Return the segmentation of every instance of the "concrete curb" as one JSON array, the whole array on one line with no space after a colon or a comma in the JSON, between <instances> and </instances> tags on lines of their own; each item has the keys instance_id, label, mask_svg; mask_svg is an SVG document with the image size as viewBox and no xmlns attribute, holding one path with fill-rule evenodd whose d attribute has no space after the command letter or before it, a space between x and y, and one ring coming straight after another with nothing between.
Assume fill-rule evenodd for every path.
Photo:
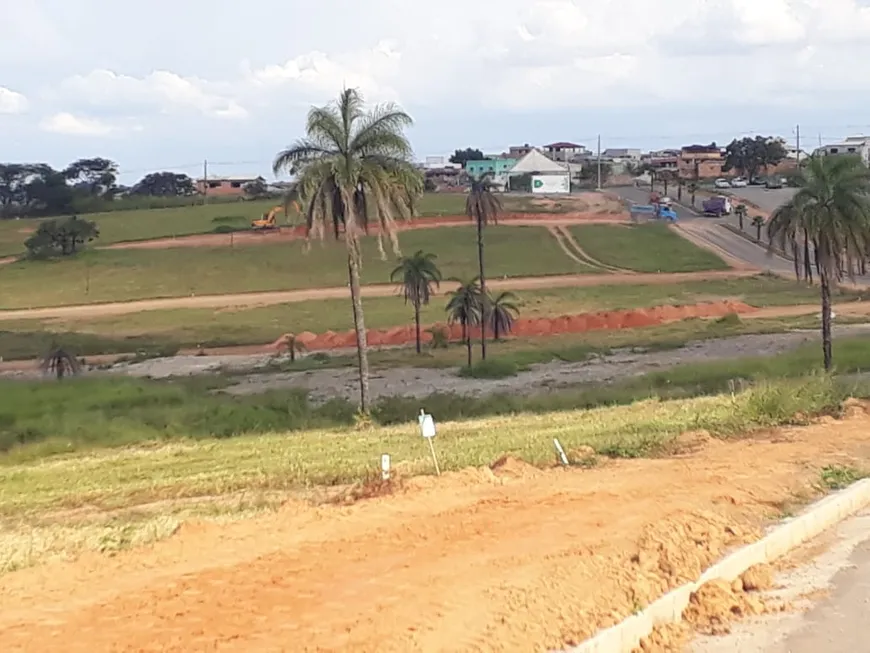
<instances>
[{"instance_id":1,"label":"concrete curb","mask_svg":"<svg viewBox=\"0 0 870 653\"><path fill-rule=\"evenodd\" d=\"M639 646L640 640L650 634L656 625L671 623L679 623L693 593L706 583L715 580L731 581L742 575L750 566L771 562L817 536L834 525L870 504L870 479L865 479L816 503L799 516L777 527L760 540L735 551L706 570L696 582L686 584L670 592L648 606L644 610L605 630L575 648L569 649L563 653L631 653Z\"/></svg>"}]
</instances>

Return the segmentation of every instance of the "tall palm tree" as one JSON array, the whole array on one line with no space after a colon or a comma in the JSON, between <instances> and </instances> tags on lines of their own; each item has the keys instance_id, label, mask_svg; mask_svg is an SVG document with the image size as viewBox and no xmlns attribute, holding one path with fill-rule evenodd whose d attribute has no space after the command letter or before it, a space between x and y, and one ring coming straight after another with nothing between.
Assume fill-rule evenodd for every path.
<instances>
[{"instance_id":1,"label":"tall palm tree","mask_svg":"<svg viewBox=\"0 0 870 653\"><path fill-rule=\"evenodd\" d=\"M742 232L744 228L744 220L748 213L748 207L743 203L739 203L735 208L735 213L738 217L739 227Z\"/></svg>"},{"instance_id":2,"label":"tall palm tree","mask_svg":"<svg viewBox=\"0 0 870 653\"><path fill-rule=\"evenodd\" d=\"M688 184L687 190L689 191L691 198L691 203L694 208L696 204L696 195L698 188L698 183L692 182Z\"/></svg>"},{"instance_id":3,"label":"tall palm tree","mask_svg":"<svg viewBox=\"0 0 870 653\"><path fill-rule=\"evenodd\" d=\"M865 260L870 252L870 172L857 157L839 156L817 156L811 158L797 179L798 191L791 200L774 211L768 225L769 247L790 250L794 254L796 275L800 278L802 269L798 260L803 259L803 272L809 278L814 266L818 275L821 295L823 356L825 371L832 368L831 314L831 288L841 279L844 270L852 274L856 263Z\"/></svg>"},{"instance_id":4,"label":"tall palm tree","mask_svg":"<svg viewBox=\"0 0 870 653\"><path fill-rule=\"evenodd\" d=\"M414 308L415 331L416 337L416 353L421 354L421 331L420 316L421 306L429 304L433 290L433 286L438 287L442 279L442 275L435 262L436 255L419 250L410 257L402 257L398 265L392 272L390 278L391 282L400 284L400 289L406 303L410 302Z\"/></svg>"},{"instance_id":5,"label":"tall palm tree","mask_svg":"<svg viewBox=\"0 0 870 653\"><path fill-rule=\"evenodd\" d=\"M501 334L506 334L511 332L515 320L519 313L519 309L516 303L517 298L515 294L506 291L501 293L495 297L488 299L489 307L489 327L493 330L494 340L498 341Z\"/></svg>"},{"instance_id":6,"label":"tall palm tree","mask_svg":"<svg viewBox=\"0 0 870 653\"><path fill-rule=\"evenodd\" d=\"M761 242L761 232L766 222L764 217L758 215L753 217L751 223L756 229L757 241Z\"/></svg>"},{"instance_id":7,"label":"tall palm tree","mask_svg":"<svg viewBox=\"0 0 870 653\"><path fill-rule=\"evenodd\" d=\"M467 348L467 363L470 368L472 364L472 345L470 333L470 327L482 325L482 313L483 303L479 279L476 277L468 282L453 278L450 279L460 284L458 288L448 294L449 298L446 308L449 324L459 323L462 327L463 339Z\"/></svg>"},{"instance_id":8,"label":"tall palm tree","mask_svg":"<svg viewBox=\"0 0 870 653\"><path fill-rule=\"evenodd\" d=\"M369 411L369 371L365 324L360 289L361 247L360 240L372 225L377 228L377 242L382 258L386 258L382 239L385 235L398 255L398 243L395 228L395 219L412 217L414 201L423 191L423 178L411 161L412 151L404 130L413 123L410 116L393 104L378 105L367 111L361 96L356 89L345 89L336 101L326 106L312 108L308 113L305 137L277 155L273 165L275 174L283 170L297 176L293 197L298 200L305 218L309 237L323 238L330 230L336 239L343 239L346 247L349 282L357 341L360 390L360 411Z\"/></svg>"},{"instance_id":9,"label":"tall palm tree","mask_svg":"<svg viewBox=\"0 0 870 653\"><path fill-rule=\"evenodd\" d=\"M502 209L501 201L493 192L495 185L488 174L471 180L471 187L466 202L466 215L476 223L479 272L478 279L481 295L486 297L486 282L484 256L484 227L491 223L496 224ZM486 329L481 328L481 359L486 361ZM483 302L481 321L483 325L487 324L486 306Z\"/></svg>"},{"instance_id":10,"label":"tall palm tree","mask_svg":"<svg viewBox=\"0 0 870 653\"><path fill-rule=\"evenodd\" d=\"M53 375L59 381L68 376L74 376L80 374L82 368L81 364L73 354L56 344L52 344L50 348L42 358L40 366L44 374L49 375Z\"/></svg>"}]
</instances>

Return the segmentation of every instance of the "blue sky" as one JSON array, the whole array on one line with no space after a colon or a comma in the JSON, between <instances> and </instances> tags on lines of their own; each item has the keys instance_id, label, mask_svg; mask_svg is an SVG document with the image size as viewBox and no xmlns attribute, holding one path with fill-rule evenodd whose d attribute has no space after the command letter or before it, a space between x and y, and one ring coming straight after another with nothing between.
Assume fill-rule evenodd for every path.
<instances>
[{"instance_id":1,"label":"blue sky","mask_svg":"<svg viewBox=\"0 0 870 653\"><path fill-rule=\"evenodd\" d=\"M402 0L318 0L252 0L223 8L212 0L158 0L123 11L111 0L8 0L0 24L0 160L46 161L58 166L82 156L106 156L117 160L128 183L152 170L174 169L196 175L206 157L214 174L268 173L275 152L301 135L306 108L332 100L344 84L358 87L370 101L397 101L417 119L410 136L420 158L470 145L494 152L514 143L571 140L591 147L600 132L605 147L667 147L692 142L727 142L734 135L775 132L792 140L794 124L801 123L805 143L834 140L852 133L870 133L870 67L870 0L496 0L421 2Z\"/></svg>"}]
</instances>

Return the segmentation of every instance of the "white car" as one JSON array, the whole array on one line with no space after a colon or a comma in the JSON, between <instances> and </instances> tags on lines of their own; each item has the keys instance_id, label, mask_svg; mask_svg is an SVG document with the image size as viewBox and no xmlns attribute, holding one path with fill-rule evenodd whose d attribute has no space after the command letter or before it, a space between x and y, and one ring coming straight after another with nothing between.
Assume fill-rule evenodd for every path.
<instances>
[{"instance_id":1,"label":"white car","mask_svg":"<svg viewBox=\"0 0 870 653\"><path fill-rule=\"evenodd\" d=\"M747 180L741 177L738 177L731 181L731 187L736 188L743 188L748 186Z\"/></svg>"},{"instance_id":2,"label":"white car","mask_svg":"<svg viewBox=\"0 0 870 653\"><path fill-rule=\"evenodd\" d=\"M727 179L721 178L715 180L714 185L715 187L720 189L731 188L731 183Z\"/></svg>"}]
</instances>

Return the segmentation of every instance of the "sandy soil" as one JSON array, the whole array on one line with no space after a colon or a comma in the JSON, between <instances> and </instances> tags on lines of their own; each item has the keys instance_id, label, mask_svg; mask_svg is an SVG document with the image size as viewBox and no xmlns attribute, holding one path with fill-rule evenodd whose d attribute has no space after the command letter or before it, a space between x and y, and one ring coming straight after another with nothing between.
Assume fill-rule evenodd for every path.
<instances>
[{"instance_id":1,"label":"sandy soil","mask_svg":"<svg viewBox=\"0 0 870 653\"><path fill-rule=\"evenodd\" d=\"M396 494L340 507L289 503L277 513L228 525L188 524L168 541L108 558L95 554L73 561L24 570L0 577L0 639L4 651L76 652L109 651L278 651L443 652L546 651L574 644L628 615L673 587L694 578L730 547L754 539L796 494L806 494L821 465L867 459L869 416L857 408L847 421L779 431L741 441L718 442L701 433L682 438L683 454L669 459L608 462L594 469L538 471L510 458L497 467L408 480Z\"/></svg>"},{"instance_id":2,"label":"sandy soil","mask_svg":"<svg viewBox=\"0 0 870 653\"><path fill-rule=\"evenodd\" d=\"M339 287L195 296L37 308L0 310L0 321L7 320L80 317L96 317L129 314L143 311L182 308L217 308L262 306L322 299L347 298L349 292L346 286ZM487 280L487 285L493 289L520 290L543 288L586 287L602 285L656 285L677 284L690 281L744 278L757 274L759 270L726 270L708 272L653 274L599 274L504 278ZM392 297L396 295L396 287L388 284L362 286L362 297Z\"/></svg>"}]
</instances>

